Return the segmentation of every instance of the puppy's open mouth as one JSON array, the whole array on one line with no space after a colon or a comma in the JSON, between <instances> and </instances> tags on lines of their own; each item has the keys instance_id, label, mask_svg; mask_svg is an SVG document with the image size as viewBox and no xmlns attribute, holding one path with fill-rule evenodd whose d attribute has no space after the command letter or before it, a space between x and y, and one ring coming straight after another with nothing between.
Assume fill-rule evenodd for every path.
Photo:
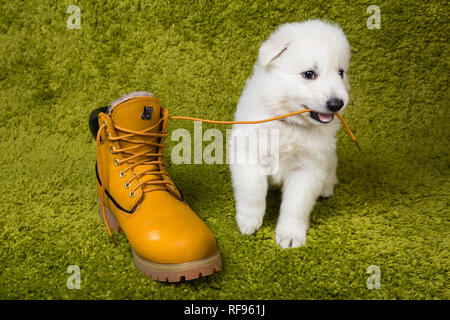
<instances>
[{"instance_id":1,"label":"puppy's open mouth","mask_svg":"<svg viewBox=\"0 0 450 320\"><path fill-rule=\"evenodd\" d=\"M311 111L310 114L311 118L319 122L323 123L327 123L331 122L334 118L334 114L322 113Z\"/></svg>"}]
</instances>

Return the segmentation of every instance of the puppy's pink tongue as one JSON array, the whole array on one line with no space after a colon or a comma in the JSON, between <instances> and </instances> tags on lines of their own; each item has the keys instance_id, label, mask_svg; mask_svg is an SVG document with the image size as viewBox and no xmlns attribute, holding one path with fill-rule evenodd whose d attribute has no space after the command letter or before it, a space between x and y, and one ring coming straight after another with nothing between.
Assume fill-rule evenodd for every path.
<instances>
[{"instance_id":1,"label":"puppy's pink tongue","mask_svg":"<svg viewBox=\"0 0 450 320\"><path fill-rule=\"evenodd\" d=\"M318 113L318 118L319 116L320 121L325 122L330 122L333 118L333 116L335 115L331 114Z\"/></svg>"}]
</instances>

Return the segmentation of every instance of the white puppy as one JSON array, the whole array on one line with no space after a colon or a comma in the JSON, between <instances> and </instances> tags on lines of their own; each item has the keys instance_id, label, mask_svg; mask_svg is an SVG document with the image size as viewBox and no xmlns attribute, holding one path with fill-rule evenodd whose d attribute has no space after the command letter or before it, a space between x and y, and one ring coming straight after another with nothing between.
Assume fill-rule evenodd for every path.
<instances>
[{"instance_id":1,"label":"white puppy","mask_svg":"<svg viewBox=\"0 0 450 320\"><path fill-rule=\"evenodd\" d=\"M335 136L339 126L339 119L333 114L344 109L349 101L347 73L350 61L350 47L345 35L338 26L317 20L312 20L299 23L289 23L281 26L260 46L258 59L252 76L248 81L239 101L235 115L235 120L260 120L308 108L314 111L283 119L256 125L233 125L233 137L245 136L250 132L262 132L261 129L272 130L271 141L278 140L277 148L268 148L267 140L264 144L258 133L258 140L246 140L245 144L236 145L232 140L230 147L230 166L236 204L236 219L241 232L245 234L251 234L261 227L266 208L265 204L268 187L273 185L282 187L282 200L276 232L276 241L282 248L297 247L305 244L310 214L318 197L331 198L337 180L336 173L337 161ZM243 148L258 152L258 158L256 162L249 161L248 156L242 156Z\"/></svg>"}]
</instances>

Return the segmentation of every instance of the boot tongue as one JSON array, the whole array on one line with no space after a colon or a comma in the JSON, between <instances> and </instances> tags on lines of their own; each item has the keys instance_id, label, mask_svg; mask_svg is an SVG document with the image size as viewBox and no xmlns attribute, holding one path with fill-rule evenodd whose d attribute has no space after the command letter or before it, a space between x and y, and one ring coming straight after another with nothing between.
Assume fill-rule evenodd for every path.
<instances>
[{"instance_id":1,"label":"boot tongue","mask_svg":"<svg viewBox=\"0 0 450 320\"><path fill-rule=\"evenodd\" d=\"M161 118L161 104L158 98L147 96L141 96L127 99L121 102L116 105L112 105L112 109L110 113L111 118L115 126L134 131L143 131L155 125ZM146 151L149 153L158 153L160 147L143 144L131 150L132 154L140 153ZM159 171L159 165L143 164L132 168L136 174L143 172L154 171ZM136 141L147 141L157 143L161 141L161 137L152 137L141 135L135 135L128 139ZM139 182L157 180L161 180L161 175L146 174L138 178ZM129 164L144 161L156 161L157 157L140 156L129 161ZM123 140L120 140L120 149L136 146L135 143ZM162 130L162 123L151 130L146 131L146 133L160 133ZM154 185L146 185L144 190L149 190L162 186ZM118 136L128 135L128 133L115 129ZM125 158L133 155L130 153L124 153Z\"/></svg>"},{"instance_id":2,"label":"boot tongue","mask_svg":"<svg viewBox=\"0 0 450 320\"><path fill-rule=\"evenodd\" d=\"M134 131L142 131L156 124L161 119L161 105L158 98L146 96L128 98L114 106L110 114L115 126ZM143 145L138 148L133 149L133 153L139 153L147 150L148 152L155 153L159 150L157 146ZM159 137L135 136L131 140L148 141L158 143L160 139ZM135 144L125 141L120 141L121 148L126 148L135 146ZM161 130L161 126L155 126L155 128L145 132L148 133L159 133ZM131 162L135 162L143 160L142 156L131 160ZM117 132L118 136L128 134L118 130Z\"/></svg>"},{"instance_id":3,"label":"boot tongue","mask_svg":"<svg viewBox=\"0 0 450 320\"><path fill-rule=\"evenodd\" d=\"M158 98L146 96L134 97L121 102L113 107L110 115L115 125L134 131L141 131L146 129L155 124L161 117L161 105ZM156 127L148 132L159 132L160 128Z\"/></svg>"},{"instance_id":4,"label":"boot tongue","mask_svg":"<svg viewBox=\"0 0 450 320\"><path fill-rule=\"evenodd\" d=\"M160 100L153 96L153 94L145 92L135 92L128 95L123 96L112 103L109 110L109 114L116 128L116 135L121 136L128 134L117 129L117 127L134 131L144 131L152 126L156 127L152 129L145 132L147 133L159 133L166 130L167 120L161 121L160 125L154 125L160 120L162 116L168 117L168 111L161 106ZM146 173L137 178L139 182L168 180L171 181L169 175L153 174L149 174L149 172L156 171L165 171L164 165L150 164L141 164L132 169L135 174ZM143 188L143 192L155 190L166 190L173 194L177 199L182 200L182 196L178 189L170 184L145 184ZM144 144L132 150L134 154L146 151L149 153L157 153L160 151L159 147ZM130 139L141 141L147 141L155 143L161 143L164 141L159 137L152 137L140 135L135 135ZM156 156L154 157L142 156L129 161L129 163L136 163L145 160L148 162L158 160ZM136 146L134 143L122 140L120 140L120 149ZM132 154L124 153L125 158L133 155Z\"/></svg>"}]
</instances>

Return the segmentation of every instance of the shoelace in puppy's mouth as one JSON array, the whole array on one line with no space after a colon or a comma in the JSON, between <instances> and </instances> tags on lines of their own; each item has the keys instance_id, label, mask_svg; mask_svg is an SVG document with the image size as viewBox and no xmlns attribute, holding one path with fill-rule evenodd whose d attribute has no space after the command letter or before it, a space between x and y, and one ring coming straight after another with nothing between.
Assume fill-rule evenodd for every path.
<instances>
[{"instance_id":1,"label":"shoelace in puppy's mouth","mask_svg":"<svg viewBox=\"0 0 450 320\"><path fill-rule=\"evenodd\" d=\"M169 119L175 119L195 121L199 121L208 123L219 124L258 124L278 120L297 115L307 112L318 113L310 109L301 110L282 115L266 119L253 121L220 121L197 118L178 116L170 116ZM353 141L354 141L359 150L361 150L360 146L348 125L341 115L339 113L335 113L332 115L336 115L342 123Z\"/></svg>"}]
</instances>

